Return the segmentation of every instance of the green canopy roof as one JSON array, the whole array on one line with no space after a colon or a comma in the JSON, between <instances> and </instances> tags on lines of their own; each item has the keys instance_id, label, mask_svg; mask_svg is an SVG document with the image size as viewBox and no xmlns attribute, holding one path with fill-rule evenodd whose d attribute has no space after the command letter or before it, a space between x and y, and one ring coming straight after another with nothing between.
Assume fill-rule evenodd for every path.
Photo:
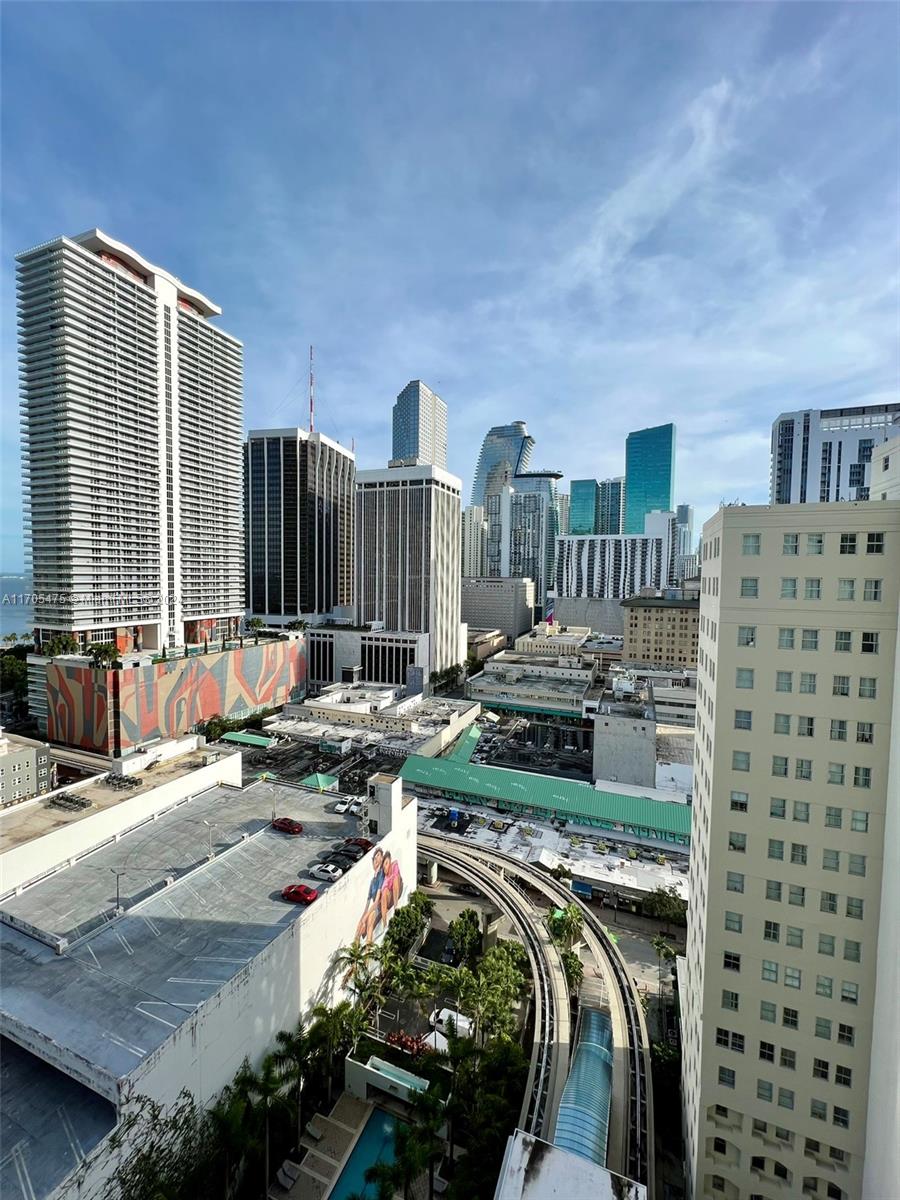
<instances>
[{"instance_id":1,"label":"green canopy roof","mask_svg":"<svg viewBox=\"0 0 900 1200\"><path fill-rule=\"evenodd\" d=\"M338 786L339 782L338 778L329 774L315 773L301 781L302 786L322 791L331 790Z\"/></svg>"},{"instance_id":2,"label":"green canopy roof","mask_svg":"<svg viewBox=\"0 0 900 1200\"><path fill-rule=\"evenodd\" d=\"M448 758L458 761L469 762L479 740L481 732L477 725L471 724L457 741L447 756Z\"/></svg>"},{"instance_id":3,"label":"green canopy roof","mask_svg":"<svg viewBox=\"0 0 900 1200\"><path fill-rule=\"evenodd\" d=\"M243 732L228 732L222 736L221 740L233 743L261 748L269 748L273 743L273 739L265 736Z\"/></svg>"},{"instance_id":4,"label":"green canopy roof","mask_svg":"<svg viewBox=\"0 0 900 1200\"><path fill-rule=\"evenodd\" d=\"M649 836L689 839L691 826L691 809L689 805L597 789L583 783L520 771L461 762L457 759L410 756L399 772L406 785L430 788L470 800L515 809L531 809L578 823L595 824L606 822L646 831Z\"/></svg>"}]
</instances>

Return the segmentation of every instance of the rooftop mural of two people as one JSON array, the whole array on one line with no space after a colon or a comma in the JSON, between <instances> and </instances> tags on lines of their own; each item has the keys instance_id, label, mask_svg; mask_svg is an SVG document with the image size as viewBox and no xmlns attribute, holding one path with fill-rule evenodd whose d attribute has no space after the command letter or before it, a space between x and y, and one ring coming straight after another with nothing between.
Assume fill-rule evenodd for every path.
<instances>
[{"instance_id":1,"label":"rooftop mural of two people","mask_svg":"<svg viewBox=\"0 0 900 1200\"><path fill-rule=\"evenodd\" d=\"M398 863L388 851L377 848L373 854L372 861L373 875L369 886L366 903L356 930L356 940L371 943L385 932L392 911L397 905L403 892L403 883Z\"/></svg>"}]
</instances>

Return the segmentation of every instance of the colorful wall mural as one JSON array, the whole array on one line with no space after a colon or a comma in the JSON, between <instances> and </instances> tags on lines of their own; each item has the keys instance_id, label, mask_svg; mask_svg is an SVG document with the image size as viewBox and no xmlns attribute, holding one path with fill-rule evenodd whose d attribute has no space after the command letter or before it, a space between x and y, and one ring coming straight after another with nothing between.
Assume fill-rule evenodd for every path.
<instances>
[{"instance_id":1,"label":"colorful wall mural","mask_svg":"<svg viewBox=\"0 0 900 1200\"><path fill-rule=\"evenodd\" d=\"M108 755L121 755L148 741L182 735L215 714L231 718L262 707L276 707L304 695L306 675L305 645L302 640L248 645L243 648L116 670L50 663L47 670L48 740Z\"/></svg>"}]
</instances>

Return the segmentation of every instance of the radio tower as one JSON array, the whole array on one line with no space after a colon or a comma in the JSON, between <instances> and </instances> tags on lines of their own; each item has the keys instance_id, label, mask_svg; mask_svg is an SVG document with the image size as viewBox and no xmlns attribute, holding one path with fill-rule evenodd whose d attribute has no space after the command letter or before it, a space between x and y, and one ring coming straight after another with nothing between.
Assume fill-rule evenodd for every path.
<instances>
[{"instance_id":1,"label":"radio tower","mask_svg":"<svg viewBox=\"0 0 900 1200\"><path fill-rule=\"evenodd\" d=\"M311 343L309 350L309 430L311 434L314 430L314 406L315 392L313 346Z\"/></svg>"}]
</instances>

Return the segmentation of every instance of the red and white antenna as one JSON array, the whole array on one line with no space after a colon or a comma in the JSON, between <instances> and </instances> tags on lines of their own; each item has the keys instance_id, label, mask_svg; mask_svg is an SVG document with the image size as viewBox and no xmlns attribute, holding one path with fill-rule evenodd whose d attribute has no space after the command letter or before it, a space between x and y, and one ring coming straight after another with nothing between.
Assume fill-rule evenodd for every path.
<instances>
[{"instance_id":1,"label":"red and white antenna","mask_svg":"<svg viewBox=\"0 0 900 1200\"><path fill-rule=\"evenodd\" d=\"M314 358L313 345L311 344L309 350L309 430L311 434L314 429L314 412L315 390L314 367Z\"/></svg>"}]
</instances>

